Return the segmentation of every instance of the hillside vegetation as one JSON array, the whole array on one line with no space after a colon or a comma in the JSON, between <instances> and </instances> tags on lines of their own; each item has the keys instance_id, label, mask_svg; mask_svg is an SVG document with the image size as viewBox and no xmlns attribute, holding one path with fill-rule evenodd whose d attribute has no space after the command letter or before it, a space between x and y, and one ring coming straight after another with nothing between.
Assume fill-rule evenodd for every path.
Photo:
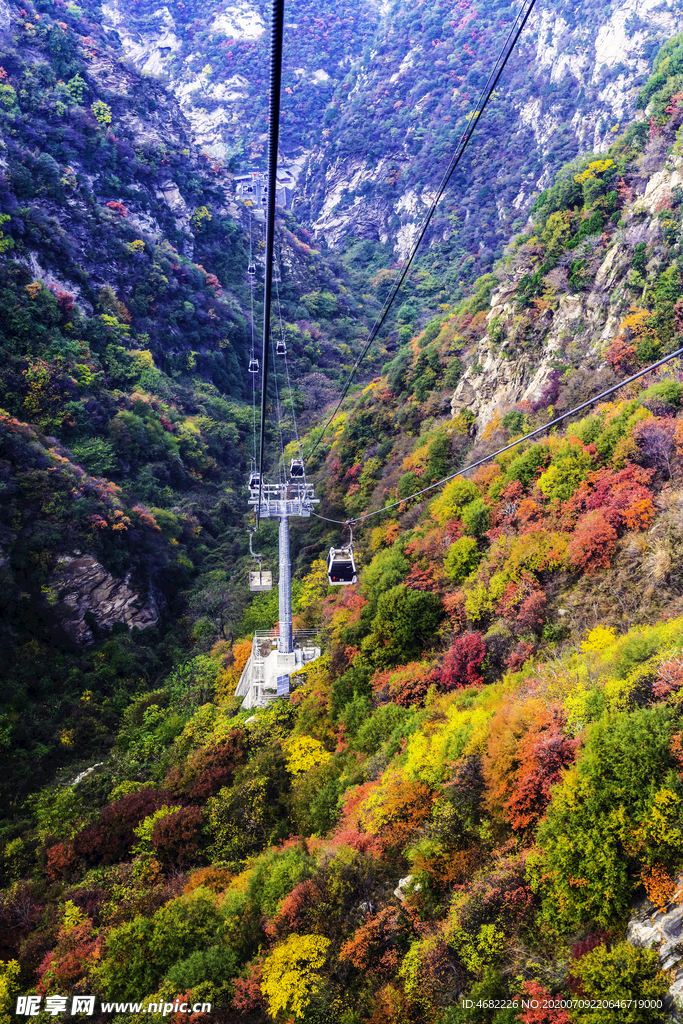
<instances>
[{"instance_id":1,"label":"hillside vegetation","mask_svg":"<svg viewBox=\"0 0 683 1024\"><path fill-rule=\"evenodd\" d=\"M381 376L349 399L317 451L322 513L346 519L400 500L402 505L368 521L358 536L359 586L329 589L320 554L329 538L320 522L295 536L303 578L294 586L295 625L320 631L325 656L299 676L290 701L243 713L233 695L255 629L277 619L276 594L262 595L246 608L225 571L228 537L236 538L236 499L219 497L242 465L225 456L250 430L245 406L227 402L217 385L162 373L144 351L126 345L127 318L120 311L85 316L9 259L4 270L5 307L34 325L18 361L48 322L64 341L54 363L24 362L25 396L2 416L6 530L16 540L2 568L15 700L2 732L12 781L2 833L4 882L0 903L3 1014L17 993L96 993L107 999L164 1001L184 993L213 1004L216 1020L363 1024L608 1021L614 1009L522 1009L521 998L634 999L619 1017L638 1024L665 1019L673 961L625 941L633 901L646 899L651 912L672 906L683 866L683 585L678 556L683 530L683 385L677 361L544 438L512 449L415 504L412 493L551 419L556 409L679 346L683 292L679 265L681 204L676 185L661 197L658 212L642 206L642 192L669 160L678 165L683 39L663 48L642 98L649 119L629 127L606 155L576 160L536 202L533 223L465 302L440 309L424 331L404 342ZM174 634L114 626L90 647L54 658L50 644L52 550L81 544L117 574L158 572L167 602L188 601ZM569 295L595 295L600 269L615 247L622 254L610 301L621 313L609 337L578 338L538 398L509 406L483 426L468 408L448 418L450 394L464 369L474 378L480 346L537 353ZM99 373L111 382L96 397L108 433L75 429L86 392ZM26 613L23 579L44 596L42 619ZM490 293L503 284L514 298L494 317ZM73 393L66 405L52 375L59 364ZM41 757L47 784L27 795ZM76 430L68 449L59 430Z\"/></svg>"},{"instance_id":2,"label":"hillside vegetation","mask_svg":"<svg viewBox=\"0 0 683 1024\"><path fill-rule=\"evenodd\" d=\"M87 231L106 217L119 255L86 271L78 294L57 278L33 274L24 232L42 217L55 233L42 191L26 215L19 203L20 162L39 160L26 143L8 186L0 296L3 361L0 424L0 595L8 700L0 731L6 780L1 828L0 1021L12 1018L15 995L93 993L108 1000L211 1002L218 1022L336 1024L607 1024L617 1010L598 1006L522 1007L521 1000L632 1000L618 1019L639 1024L665 1020L682 950L673 943L664 953L627 941L634 907L655 914L677 906L683 862L683 376L678 359L532 442L495 452L622 377L681 346L683 331L682 249L683 36L663 47L639 102L644 118L627 127L607 153L574 159L536 201L531 220L466 300L440 303L422 331L407 317L382 351L382 373L350 396L324 436L317 416L343 378L343 364L389 281L375 262L374 293L359 302L343 282L362 279L378 256L358 245L344 264L313 251L292 217L282 218L286 333L295 358L295 408L301 413L322 515L341 520L379 513L354 529L361 579L356 587L329 588L322 553L336 534L320 519L293 529L295 627L318 631L324 656L298 675L291 699L248 713L233 696L255 632L277 620L277 592L246 601L243 485L253 425L239 370L249 343L248 290L240 275L248 237L223 211L206 168L193 158L202 191L192 233L134 241L125 193L91 194L84 172L78 203L89 204ZM70 635L63 572L86 554L154 620L148 629L82 610L77 640ZM3 58L16 142L60 115L42 90L31 109L17 50ZM545 368L537 383L486 417L486 365ZM115 147L110 128L74 101L87 146ZM411 495L487 455L487 463L418 499ZM190 332L205 316L218 347L183 333L178 294ZM272 558L275 532L265 525L258 545ZM460 380L468 383L473 399L449 405Z\"/></svg>"}]
</instances>

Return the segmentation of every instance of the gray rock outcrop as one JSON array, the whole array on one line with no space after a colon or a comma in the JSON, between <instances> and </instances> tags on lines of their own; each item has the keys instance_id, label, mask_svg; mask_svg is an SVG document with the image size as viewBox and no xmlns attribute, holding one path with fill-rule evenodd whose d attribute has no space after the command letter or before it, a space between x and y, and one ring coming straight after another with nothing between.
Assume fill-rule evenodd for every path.
<instances>
[{"instance_id":1,"label":"gray rock outcrop","mask_svg":"<svg viewBox=\"0 0 683 1024\"><path fill-rule=\"evenodd\" d=\"M649 948L653 947L657 948L662 969L671 973L672 979L669 992L679 1010L683 1004L683 906L675 905L665 912L660 912L647 900L636 907L627 927L626 938L631 945ZM683 878L678 878L678 894L680 894Z\"/></svg>"},{"instance_id":2,"label":"gray rock outcrop","mask_svg":"<svg viewBox=\"0 0 683 1024\"><path fill-rule=\"evenodd\" d=\"M145 628L156 625L159 620L159 609L153 595L143 596L131 587L129 574L123 580L112 576L92 555L64 556L59 561L57 571L50 581L50 590L55 596L53 607L65 631L71 639L80 644L88 644L93 640L92 632L86 621L86 614L91 611L99 628L110 628L117 622L123 622L129 627Z\"/></svg>"}]
</instances>

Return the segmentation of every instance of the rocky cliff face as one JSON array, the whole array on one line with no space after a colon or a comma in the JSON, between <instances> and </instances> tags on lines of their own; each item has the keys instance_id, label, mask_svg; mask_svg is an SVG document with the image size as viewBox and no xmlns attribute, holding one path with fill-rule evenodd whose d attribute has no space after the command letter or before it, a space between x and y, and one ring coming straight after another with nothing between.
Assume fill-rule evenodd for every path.
<instances>
[{"instance_id":1,"label":"rocky cliff face","mask_svg":"<svg viewBox=\"0 0 683 1024\"><path fill-rule=\"evenodd\" d=\"M76 553L72 556L63 556L57 560L57 569L50 581L50 589L55 596L54 610L62 627L71 640L79 644L90 643L93 638L93 630L86 620L89 612L99 630L108 630L116 623L123 623L129 628L144 629L157 624L159 620L159 608L153 595L143 596L130 585L130 572L124 579L118 579L108 572L92 555Z\"/></svg>"},{"instance_id":2,"label":"rocky cliff face","mask_svg":"<svg viewBox=\"0 0 683 1024\"><path fill-rule=\"evenodd\" d=\"M589 289L572 294L560 285L547 307L535 317L532 329L541 342L524 351L523 331L528 331L529 325L522 321L516 297L522 274L520 270L508 277L501 268L501 284L492 293L490 311L485 319L488 329L474 345L470 354L470 364L454 392L451 405L454 417L466 409L474 413L478 428L486 425L494 416L522 402L537 403L546 395L551 405L557 395L551 395L552 382L560 367L573 366L576 394L580 383L593 376L596 391L601 381L609 387L611 374L605 360L605 353L611 341L618 335L620 322L644 295L643 288L633 288L632 259L636 245L645 243L651 247L650 274L654 273L660 260L656 250L662 239L662 224L659 213L670 205L673 190L683 185L683 157L672 154L661 168L634 185L634 197L623 209L621 219L622 226L593 245L594 279ZM490 332L493 324L505 338L499 343L493 341ZM562 281L561 273L553 271L558 284ZM567 405L572 404L567 394Z\"/></svg>"},{"instance_id":3,"label":"rocky cliff face","mask_svg":"<svg viewBox=\"0 0 683 1024\"><path fill-rule=\"evenodd\" d=\"M448 0L417 9L403 0L363 7L341 0L322 12L302 0L287 11L281 160L299 169L308 160L294 200L297 213L328 245L339 249L350 236L391 245L399 259L408 254L439 180L475 107L476 99L511 23L494 0L474 0L453 10ZM524 220L535 195L550 184L557 168L580 151L605 151L624 121L632 118L637 94L659 45L683 26L683 16L674 0L586 0L540 8L533 16L502 79L499 95L477 131L474 143L435 220L428 240L441 267L447 264L451 287L473 279L491 266L515 222ZM195 140L212 155L261 166L265 157L268 49L266 4L243 0L217 12L203 10L193 3L178 9L110 0L102 6L106 27L119 38L126 58L139 70L167 81L191 124Z\"/></svg>"},{"instance_id":4,"label":"rocky cliff face","mask_svg":"<svg viewBox=\"0 0 683 1024\"><path fill-rule=\"evenodd\" d=\"M558 166L579 152L606 150L623 122L633 117L637 95L659 45L683 26L680 8L673 2L618 0L608 4L563 5L541 9L533 16L503 77L498 98L478 128L461 174L454 178L437 217L430 241L449 245L449 256L461 263L474 256L472 273L484 270L515 220L524 217L536 195L551 183ZM421 17L405 4L395 3L383 19L376 34L370 59L356 68L355 80L336 93L331 107L337 114L330 131L312 153L306 180L309 214L317 233L337 248L349 234L391 242L398 257L404 258L427 211L434 188L456 146L499 45L495 20L500 14L494 4L473 5L455 20L447 5Z\"/></svg>"},{"instance_id":5,"label":"rocky cliff face","mask_svg":"<svg viewBox=\"0 0 683 1024\"><path fill-rule=\"evenodd\" d=\"M101 7L106 29L119 39L126 58L139 72L158 77L169 85L192 126L195 141L212 156L226 160L243 152L246 159L262 163L267 139L267 87L269 71L268 2L241 0L210 10L196 3L158 7L155 3L108 0ZM335 86L340 84L350 65L361 58L365 44L371 39L379 21L380 5L374 1L361 7L355 0L339 0L325 10L309 0L287 6L285 29L286 64L283 75L283 113L281 129L283 154L290 166L322 138L323 116Z\"/></svg>"}]
</instances>

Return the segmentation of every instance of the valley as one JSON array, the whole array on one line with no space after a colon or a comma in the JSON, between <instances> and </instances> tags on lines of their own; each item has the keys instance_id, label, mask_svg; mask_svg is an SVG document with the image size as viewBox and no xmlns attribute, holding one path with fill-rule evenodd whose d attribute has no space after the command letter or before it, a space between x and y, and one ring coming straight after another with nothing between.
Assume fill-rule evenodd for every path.
<instances>
[{"instance_id":1,"label":"valley","mask_svg":"<svg viewBox=\"0 0 683 1024\"><path fill-rule=\"evenodd\" d=\"M248 372L261 345L265 240L260 195L242 190L266 169L268 9L261 5L40 0L3 11L0 51L0 737L0 1024L14 1020L18 999L37 998L40 1017L69 1018L91 996L95 1019L122 1024L148 1018L254 1024L606 1024L616 1018L636 1024L678 1020L683 1002L683 960L678 938L683 911L683 572L683 373L679 356L646 370L683 347L683 13L673 0L585 0L536 10L427 232L412 272L341 402L351 372L400 270L510 24L510 9L498 1L287 6L273 336L287 356L274 354L266 397L266 481L282 478L300 455L320 505L291 525L293 628L319 656L297 660L284 697L247 706L236 693L256 640L268 654L282 616L277 589L250 595L248 478L255 470L261 375ZM332 587L325 559L352 523L357 583ZM252 540L277 578L278 526L264 518ZM647 373L576 415L571 410L644 369Z\"/></svg>"}]
</instances>

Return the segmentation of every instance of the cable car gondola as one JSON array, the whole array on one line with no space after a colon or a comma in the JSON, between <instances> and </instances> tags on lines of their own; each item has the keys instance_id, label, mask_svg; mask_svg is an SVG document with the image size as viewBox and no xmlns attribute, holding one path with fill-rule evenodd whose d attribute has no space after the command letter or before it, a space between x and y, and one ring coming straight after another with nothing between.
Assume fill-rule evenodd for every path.
<instances>
[{"instance_id":1,"label":"cable car gondola","mask_svg":"<svg viewBox=\"0 0 683 1024\"><path fill-rule=\"evenodd\" d=\"M262 571L260 567L258 571L249 571L249 588L251 592L259 593L271 591L273 584L271 571Z\"/></svg>"},{"instance_id":2,"label":"cable car gondola","mask_svg":"<svg viewBox=\"0 0 683 1024\"><path fill-rule=\"evenodd\" d=\"M356 569L352 550L350 546L338 549L331 547L329 552L327 564L328 581L330 585L354 585L357 581Z\"/></svg>"},{"instance_id":3,"label":"cable car gondola","mask_svg":"<svg viewBox=\"0 0 683 1024\"><path fill-rule=\"evenodd\" d=\"M299 458L295 458L291 460L290 469L290 476L293 478L303 478L305 475L305 471L303 459Z\"/></svg>"},{"instance_id":4,"label":"cable car gondola","mask_svg":"<svg viewBox=\"0 0 683 1024\"><path fill-rule=\"evenodd\" d=\"M250 263L248 266L247 271L248 276L253 278L255 275L256 271L256 267L254 263Z\"/></svg>"},{"instance_id":5,"label":"cable car gondola","mask_svg":"<svg viewBox=\"0 0 683 1024\"><path fill-rule=\"evenodd\" d=\"M255 374L259 372L259 363L257 359L253 358L249 360L248 372Z\"/></svg>"},{"instance_id":6,"label":"cable car gondola","mask_svg":"<svg viewBox=\"0 0 683 1024\"><path fill-rule=\"evenodd\" d=\"M348 544L338 548L331 547L328 555L327 566L328 581L330 585L354 585L357 581L356 569L353 552L351 524L348 523L350 538Z\"/></svg>"},{"instance_id":7,"label":"cable car gondola","mask_svg":"<svg viewBox=\"0 0 683 1024\"><path fill-rule=\"evenodd\" d=\"M257 491L260 486L260 473L254 470L252 470L250 474L249 481L249 487L250 491Z\"/></svg>"},{"instance_id":8,"label":"cable car gondola","mask_svg":"<svg viewBox=\"0 0 683 1024\"><path fill-rule=\"evenodd\" d=\"M261 561L262 555L253 552L252 542L253 530L249 530L249 542L250 552L252 556L258 563L258 571L249 571L249 585L250 591L256 593L272 591L272 571L262 571Z\"/></svg>"},{"instance_id":9,"label":"cable car gondola","mask_svg":"<svg viewBox=\"0 0 683 1024\"><path fill-rule=\"evenodd\" d=\"M287 351L285 342L283 338L278 340L276 344L276 355L286 355Z\"/></svg>"}]
</instances>

